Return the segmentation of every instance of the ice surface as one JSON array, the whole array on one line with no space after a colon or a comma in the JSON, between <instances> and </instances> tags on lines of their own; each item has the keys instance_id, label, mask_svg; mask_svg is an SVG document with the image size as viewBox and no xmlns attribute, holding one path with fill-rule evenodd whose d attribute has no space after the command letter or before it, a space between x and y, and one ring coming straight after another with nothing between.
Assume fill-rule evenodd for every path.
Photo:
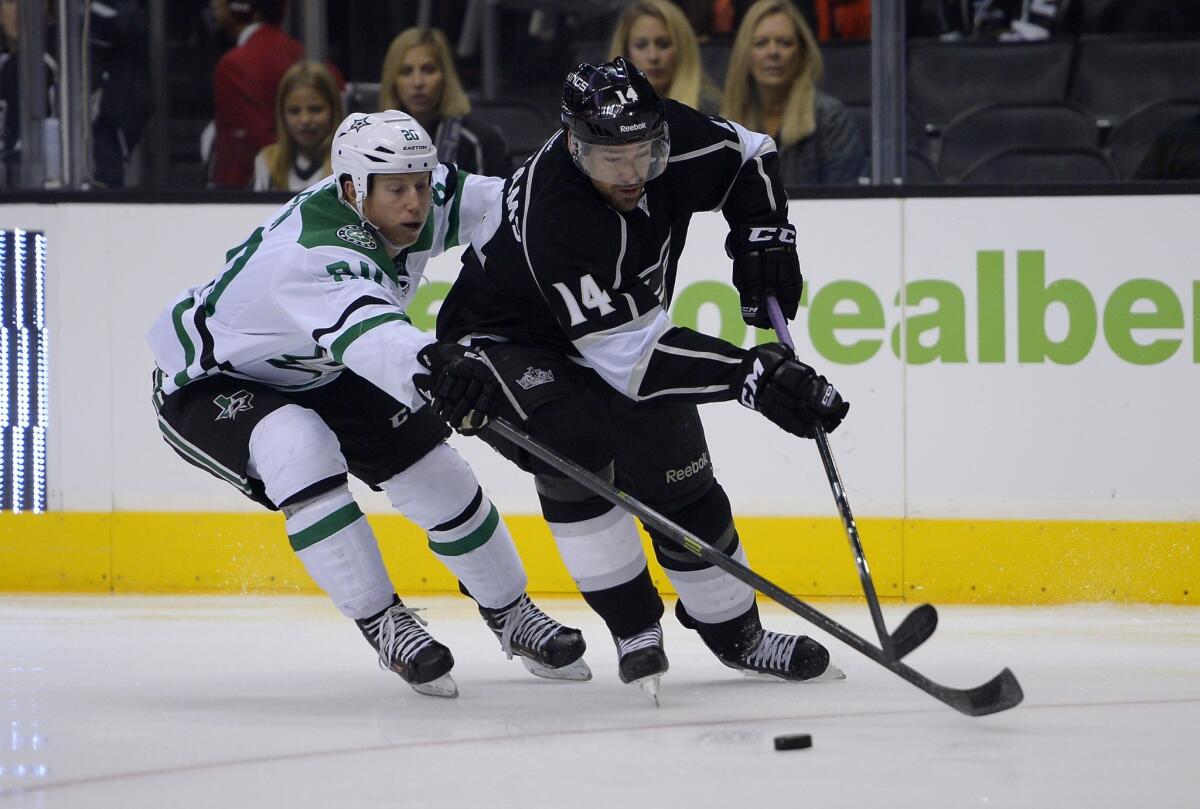
<instances>
[{"instance_id":1,"label":"ice surface","mask_svg":"<svg viewBox=\"0 0 1200 809\"><path fill-rule=\"evenodd\" d=\"M694 635L668 617L663 621L671 669L663 679L658 710L641 690L617 681L614 649L601 623L579 600L538 599L549 612L584 629L595 679L587 684L535 679L505 655L464 598L410 598L457 657L458 700L422 698L377 663L355 627L321 597L4 597L0 603L0 808L261 807L352 809L359 807L675 807L777 807L929 809L940 807L1156 807L1200 807L1200 610L1182 607L942 608L940 629L906 661L938 682L960 687L979 684L1009 665L1025 687L1026 704L1004 714L977 719L961 716L850 649L824 638L848 680L805 685L745 679L717 663ZM826 603L818 606L869 638L871 623L862 604ZM764 603L764 622L774 629L808 631L801 618ZM812 749L775 752L774 735L811 733ZM905 609L884 608L893 628Z\"/></svg>"}]
</instances>

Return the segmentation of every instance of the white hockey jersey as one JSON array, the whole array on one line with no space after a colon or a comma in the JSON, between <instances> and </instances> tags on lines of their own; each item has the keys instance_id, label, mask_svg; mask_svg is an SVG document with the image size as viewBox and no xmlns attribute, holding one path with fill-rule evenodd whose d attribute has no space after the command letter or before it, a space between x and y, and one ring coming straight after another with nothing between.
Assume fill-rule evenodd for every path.
<instances>
[{"instance_id":1,"label":"white hockey jersey","mask_svg":"<svg viewBox=\"0 0 1200 809\"><path fill-rule=\"evenodd\" d=\"M362 222L354 210L340 201L332 175L302 191L253 232L247 240L227 252L224 270L208 283L183 291L162 313L146 336L163 377L162 394L169 394L196 379L218 373L258 381L282 390L304 390L329 382L345 367L375 384L412 410L422 405L411 378L422 370L414 355L434 337L413 327L404 311L415 292L429 258L469 240L499 196L502 180L468 174L442 163L432 173L432 208L417 242L391 259L378 233Z\"/></svg>"}]
</instances>

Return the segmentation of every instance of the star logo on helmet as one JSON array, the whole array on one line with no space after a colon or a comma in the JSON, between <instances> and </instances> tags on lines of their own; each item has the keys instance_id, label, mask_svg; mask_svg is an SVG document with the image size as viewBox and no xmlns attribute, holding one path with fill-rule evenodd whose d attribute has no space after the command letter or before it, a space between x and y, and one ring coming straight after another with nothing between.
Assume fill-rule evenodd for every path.
<instances>
[{"instance_id":1,"label":"star logo on helmet","mask_svg":"<svg viewBox=\"0 0 1200 809\"><path fill-rule=\"evenodd\" d=\"M365 116L354 120L348 127L349 131L356 132L369 125L368 118Z\"/></svg>"}]
</instances>

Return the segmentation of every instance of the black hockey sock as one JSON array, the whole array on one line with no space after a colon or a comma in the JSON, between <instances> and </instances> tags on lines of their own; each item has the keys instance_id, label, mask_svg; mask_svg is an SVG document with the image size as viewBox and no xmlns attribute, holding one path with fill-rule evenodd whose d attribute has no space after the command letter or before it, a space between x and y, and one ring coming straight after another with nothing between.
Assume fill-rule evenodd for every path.
<instances>
[{"instance_id":1,"label":"black hockey sock","mask_svg":"<svg viewBox=\"0 0 1200 809\"><path fill-rule=\"evenodd\" d=\"M681 601L677 601L675 611L676 617L684 627L695 630L710 649L721 658L735 660L740 658L753 649L763 631L756 602L740 616L718 623L701 623L687 613Z\"/></svg>"},{"instance_id":2,"label":"black hockey sock","mask_svg":"<svg viewBox=\"0 0 1200 809\"><path fill-rule=\"evenodd\" d=\"M647 568L643 568L639 574L629 581L611 588L581 593L586 602L606 623L611 633L619 637L626 638L658 622L664 613L663 603L652 582Z\"/></svg>"}]
</instances>

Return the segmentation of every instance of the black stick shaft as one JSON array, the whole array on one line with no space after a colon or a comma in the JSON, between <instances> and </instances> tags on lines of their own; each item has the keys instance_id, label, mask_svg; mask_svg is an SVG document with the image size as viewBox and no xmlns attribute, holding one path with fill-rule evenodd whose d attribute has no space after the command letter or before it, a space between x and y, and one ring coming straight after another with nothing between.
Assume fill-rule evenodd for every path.
<instances>
[{"instance_id":1,"label":"black stick shaft","mask_svg":"<svg viewBox=\"0 0 1200 809\"><path fill-rule=\"evenodd\" d=\"M1019 685L1008 668L984 685L968 690L953 689L939 684L883 652L858 635L692 534L641 502L535 440L499 417L488 421L488 429L545 462L602 498L639 518L644 524L654 526L686 550L751 586L867 657L873 660L950 707L970 716L979 716L1011 708L1021 701L1022 695Z\"/></svg>"},{"instance_id":2,"label":"black stick shaft","mask_svg":"<svg viewBox=\"0 0 1200 809\"><path fill-rule=\"evenodd\" d=\"M824 429L818 424L814 428L815 438L829 484L842 521L843 527L851 548L872 619L878 635L883 653L889 660L895 660L896 656L891 637L886 627L865 555L850 506ZM795 346L778 303L774 296L767 296L768 312L773 326L780 340L794 351Z\"/></svg>"}]
</instances>

